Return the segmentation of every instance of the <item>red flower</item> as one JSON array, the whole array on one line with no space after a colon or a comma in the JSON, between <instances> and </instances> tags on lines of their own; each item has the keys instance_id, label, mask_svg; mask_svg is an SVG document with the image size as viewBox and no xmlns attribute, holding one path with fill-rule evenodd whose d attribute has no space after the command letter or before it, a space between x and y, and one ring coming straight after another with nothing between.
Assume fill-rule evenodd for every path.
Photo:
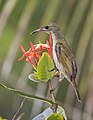
<instances>
[{"instance_id":1,"label":"red flower","mask_svg":"<svg viewBox=\"0 0 93 120\"><path fill-rule=\"evenodd\" d=\"M52 59L52 34L50 34L50 41L48 43L48 39L46 42L49 47L48 49L47 47L48 51L48 52Z\"/></svg>"},{"instance_id":2,"label":"red flower","mask_svg":"<svg viewBox=\"0 0 93 120\"><path fill-rule=\"evenodd\" d=\"M41 56L40 53L42 53L44 49L48 51L49 54L52 58L52 35L50 35L50 41L48 41L50 42L46 41L46 44L41 43L34 45L31 41L30 44L30 49L26 52L23 46L21 45L20 44L20 49L21 49L23 53L22 57L17 60L19 61L23 60L24 57L26 57L26 61L29 61L33 66L35 69L37 66L37 64Z\"/></svg>"}]
</instances>

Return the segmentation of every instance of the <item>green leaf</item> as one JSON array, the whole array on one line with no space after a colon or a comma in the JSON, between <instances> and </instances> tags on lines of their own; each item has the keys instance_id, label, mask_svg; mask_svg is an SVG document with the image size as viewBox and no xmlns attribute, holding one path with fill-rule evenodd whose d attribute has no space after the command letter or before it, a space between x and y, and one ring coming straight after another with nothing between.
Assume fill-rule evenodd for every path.
<instances>
[{"instance_id":1,"label":"green leaf","mask_svg":"<svg viewBox=\"0 0 93 120\"><path fill-rule=\"evenodd\" d=\"M46 120L67 120L67 117L64 110L61 106L58 106L57 111L57 113L54 113L49 116Z\"/></svg>"},{"instance_id":2,"label":"green leaf","mask_svg":"<svg viewBox=\"0 0 93 120\"><path fill-rule=\"evenodd\" d=\"M39 82L41 81L37 78L35 73L33 73L28 76L28 77L31 81L35 82Z\"/></svg>"},{"instance_id":3,"label":"green leaf","mask_svg":"<svg viewBox=\"0 0 93 120\"><path fill-rule=\"evenodd\" d=\"M53 61L50 56L47 52L44 52L41 57L38 63L37 68L37 77L40 81L45 82L46 82L53 78L55 74L55 69L54 71L50 71L54 68L55 68Z\"/></svg>"},{"instance_id":4,"label":"green leaf","mask_svg":"<svg viewBox=\"0 0 93 120\"><path fill-rule=\"evenodd\" d=\"M55 113L51 115L45 120L65 120L63 116L57 113Z\"/></svg>"},{"instance_id":5,"label":"green leaf","mask_svg":"<svg viewBox=\"0 0 93 120\"><path fill-rule=\"evenodd\" d=\"M8 119L3 119L0 115L0 120L6 120Z\"/></svg>"},{"instance_id":6,"label":"green leaf","mask_svg":"<svg viewBox=\"0 0 93 120\"><path fill-rule=\"evenodd\" d=\"M65 110L60 106L58 106L57 113L63 116L64 118L64 120L67 120L67 115L66 117Z\"/></svg>"}]
</instances>

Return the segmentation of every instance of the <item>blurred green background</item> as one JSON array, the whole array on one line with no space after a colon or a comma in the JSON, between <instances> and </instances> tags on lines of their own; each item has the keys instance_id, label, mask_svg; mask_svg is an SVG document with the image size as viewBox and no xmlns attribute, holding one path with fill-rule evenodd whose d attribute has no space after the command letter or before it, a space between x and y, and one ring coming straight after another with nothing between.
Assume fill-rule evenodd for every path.
<instances>
[{"instance_id":1,"label":"blurred green background","mask_svg":"<svg viewBox=\"0 0 93 120\"><path fill-rule=\"evenodd\" d=\"M41 83L37 84L32 82L28 80L27 76L33 71L32 66L24 60L20 62L17 61L18 58L21 57L22 53L19 47L20 44L24 45L25 49L28 50L30 45L29 44L30 40L37 44L39 40L40 41L44 42L49 36L41 32L34 35L29 40L28 36L30 32L40 27L45 25L51 21L56 22L60 27L67 41L71 47L76 59L78 66L78 70L77 81L82 100L81 105L77 100L75 94L71 85L64 79L61 84L55 93L57 102L64 107L69 120L93 120L93 0L0 0L0 82L8 86L25 92L31 94L38 95L45 98L50 98L47 84ZM14 115L18 109L23 99L23 98L12 94L6 90L0 87L0 116L11 120ZM48 106L48 105L40 101L26 100L22 108L21 113L25 113L21 120L30 120ZM54 86L56 85L57 81L54 79Z\"/></svg>"}]
</instances>

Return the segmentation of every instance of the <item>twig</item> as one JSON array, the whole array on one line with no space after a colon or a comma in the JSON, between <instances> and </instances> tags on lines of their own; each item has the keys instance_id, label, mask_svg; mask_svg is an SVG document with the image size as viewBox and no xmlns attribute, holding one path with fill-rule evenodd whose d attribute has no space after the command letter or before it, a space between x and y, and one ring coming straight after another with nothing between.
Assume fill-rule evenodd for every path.
<instances>
[{"instance_id":1,"label":"twig","mask_svg":"<svg viewBox=\"0 0 93 120\"><path fill-rule=\"evenodd\" d=\"M52 87L51 81L49 81L49 88L51 97L54 104L52 104L51 108L55 114L56 110L57 112L58 104L56 102L55 98L54 91Z\"/></svg>"},{"instance_id":2,"label":"twig","mask_svg":"<svg viewBox=\"0 0 93 120\"><path fill-rule=\"evenodd\" d=\"M53 102L55 103L55 100L54 91L52 87L51 81L49 81L49 88L51 97Z\"/></svg>"},{"instance_id":3,"label":"twig","mask_svg":"<svg viewBox=\"0 0 93 120\"><path fill-rule=\"evenodd\" d=\"M25 98L39 100L45 102L51 105L55 103L51 100L46 99L38 96L30 95L15 89L10 88L5 85L1 83L0 82L0 86L15 94L16 94Z\"/></svg>"},{"instance_id":4,"label":"twig","mask_svg":"<svg viewBox=\"0 0 93 120\"><path fill-rule=\"evenodd\" d=\"M25 102L26 98L24 98L23 101L22 101L20 106L16 113L13 117L12 120L14 120L20 111L23 106L24 102Z\"/></svg>"}]
</instances>

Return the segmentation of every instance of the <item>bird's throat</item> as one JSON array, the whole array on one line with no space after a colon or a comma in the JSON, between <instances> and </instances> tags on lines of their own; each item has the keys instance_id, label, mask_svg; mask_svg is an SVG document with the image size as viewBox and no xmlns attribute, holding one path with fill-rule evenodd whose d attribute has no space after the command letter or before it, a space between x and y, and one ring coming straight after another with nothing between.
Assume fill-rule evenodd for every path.
<instances>
[{"instance_id":1,"label":"bird's throat","mask_svg":"<svg viewBox=\"0 0 93 120\"><path fill-rule=\"evenodd\" d=\"M57 42L57 38L55 34L52 34L53 43L53 47L55 47L58 41Z\"/></svg>"},{"instance_id":2,"label":"bird's throat","mask_svg":"<svg viewBox=\"0 0 93 120\"><path fill-rule=\"evenodd\" d=\"M56 67L59 65L57 65L59 62L57 56L56 50L55 50L57 42L58 42L55 35L52 35L53 42L53 46L52 51L54 61L56 65Z\"/></svg>"},{"instance_id":3,"label":"bird's throat","mask_svg":"<svg viewBox=\"0 0 93 120\"><path fill-rule=\"evenodd\" d=\"M56 49L56 46L58 43L57 37L54 35L52 35L53 43L52 53L54 62L56 67L59 72L59 77L61 81L63 78L64 78L62 74L63 68L62 63L59 61Z\"/></svg>"}]
</instances>

